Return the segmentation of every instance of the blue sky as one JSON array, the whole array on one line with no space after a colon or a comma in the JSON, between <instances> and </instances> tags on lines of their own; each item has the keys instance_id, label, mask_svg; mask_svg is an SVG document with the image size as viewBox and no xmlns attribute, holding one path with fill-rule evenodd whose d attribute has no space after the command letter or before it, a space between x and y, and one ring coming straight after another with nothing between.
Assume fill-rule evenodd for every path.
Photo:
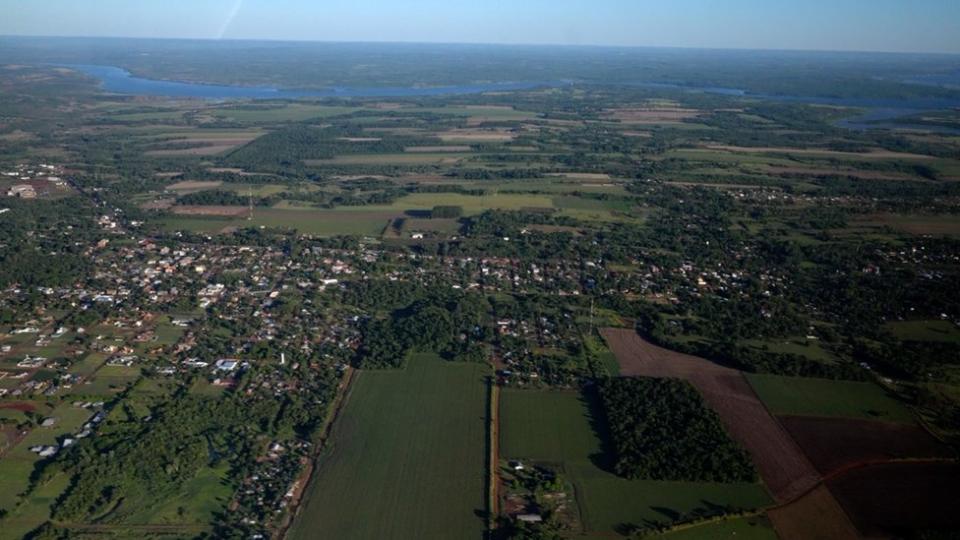
<instances>
[{"instance_id":1,"label":"blue sky","mask_svg":"<svg viewBox=\"0 0 960 540\"><path fill-rule=\"evenodd\" d=\"M0 35L32 35L159 37L341 41L384 41L655 46L738 48L960 52L960 0L0 0Z\"/></svg>"}]
</instances>

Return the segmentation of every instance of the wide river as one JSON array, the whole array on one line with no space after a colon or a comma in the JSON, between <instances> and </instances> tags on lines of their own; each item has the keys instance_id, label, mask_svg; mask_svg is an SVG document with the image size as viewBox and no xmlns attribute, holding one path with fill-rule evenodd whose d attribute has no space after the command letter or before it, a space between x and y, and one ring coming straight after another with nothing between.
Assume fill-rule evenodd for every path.
<instances>
[{"instance_id":1,"label":"wide river","mask_svg":"<svg viewBox=\"0 0 960 540\"><path fill-rule=\"evenodd\" d=\"M316 90L285 90L271 87L214 85L157 80L136 77L124 69L112 66L71 64L63 66L74 69L99 80L104 91L119 94L211 99L291 99L317 97L411 97L473 94L486 92L527 90L540 87L557 87L573 84L569 81L559 82L496 82L449 86L419 87L338 87ZM866 109L866 114L836 122L839 127L860 130L875 128L906 128L913 127L956 133L960 130L914 126L887 121L928 111L960 108L960 100L923 98L897 99L834 98L754 94L740 89L709 87L702 88L664 83L643 82L635 85L650 88L674 89L781 102L818 104Z\"/></svg>"},{"instance_id":2,"label":"wide river","mask_svg":"<svg viewBox=\"0 0 960 540\"><path fill-rule=\"evenodd\" d=\"M551 82L513 82L481 83L466 85L426 87L336 87L318 90L284 90L272 87L215 85L157 80L136 77L124 69L112 66L71 64L65 66L100 80L102 89L110 93L185 98L220 99L291 99L315 97L408 97L470 94L487 92L524 90L547 86L559 86L567 83Z\"/></svg>"}]
</instances>

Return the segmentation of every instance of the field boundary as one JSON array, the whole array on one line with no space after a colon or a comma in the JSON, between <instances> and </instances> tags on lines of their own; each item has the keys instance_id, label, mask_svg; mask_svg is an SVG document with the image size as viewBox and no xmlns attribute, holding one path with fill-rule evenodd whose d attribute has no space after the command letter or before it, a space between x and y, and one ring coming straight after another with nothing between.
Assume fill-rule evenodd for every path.
<instances>
[{"instance_id":1,"label":"field boundary","mask_svg":"<svg viewBox=\"0 0 960 540\"><path fill-rule=\"evenodd\" d=\"M344 369L344 377L340 384L337 394L325 419L313 453L304 471L299 496L292 504L293 509L277 531L276 538L283 539L287 538L289 533L296 521L300 516L310 483L315 479L316 468L321 455L328 447L327 443L333 427L349 397L352 391L356 370L348 366Z\"/></svg>"},{"instance_id":2,"label":"field boundary","mask_svg":"<svg viewBox=\"0 0 960 540\"><path fill-rule=\"evenodd\" d=\"M499 482L499 423L500 419L499 406L500 390L493 377L488 377L487 383L489 388L488 395L488 414L489 418L488 441L488 487L488 527L490 534L495 530L497 519L499 515L499 494L498 490Z\"/></svg>"}]
</instances>

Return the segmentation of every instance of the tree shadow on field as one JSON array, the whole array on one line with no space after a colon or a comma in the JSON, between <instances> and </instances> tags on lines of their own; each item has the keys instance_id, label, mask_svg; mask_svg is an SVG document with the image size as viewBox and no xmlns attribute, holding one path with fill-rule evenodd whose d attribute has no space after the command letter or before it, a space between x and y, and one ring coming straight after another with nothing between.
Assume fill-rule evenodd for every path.
<instances>
[{"instance_id":1,"label":"tree shadow on field","mask_svg":"<svg viewBox=\"0 0 960 540\"><path fill-rule=\"evenodd\" d=\"M404 211L405 215L411 218L422 219L430 219L432 216L432 210L421 210L409 209Z\"/></svg>"},{"instance_id":2,"label":"tree shadow on field","mask_svg":"<svg viewBox=\"0 0 960 540\"><path fill-rule=\"evenodd\" d=\"M589 456L593 465L606 472L616 474L614 465L616 461L615 452L608 425L608 421L596 385L586 385L581 392L580 399L585 406L590 427L600 442L600 451Z\"/></svg>"}]
</instances>

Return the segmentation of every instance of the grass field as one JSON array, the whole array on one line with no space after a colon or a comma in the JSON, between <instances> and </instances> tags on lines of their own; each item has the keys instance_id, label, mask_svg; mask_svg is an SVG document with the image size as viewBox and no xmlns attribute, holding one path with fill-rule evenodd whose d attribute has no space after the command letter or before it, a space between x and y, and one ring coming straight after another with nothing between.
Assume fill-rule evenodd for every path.
<instances>
[{"instance_id":1,"label":"grass field","mask_svg":"<svg viewBox=\"0 0 960 540\"><path fill-rule=\"evenodd\" d=\"M90 411L67 404L62 404L45 416L57 419L56 424L50 428L36 427L16 446L9 451L0 461L0 509L11 510L22 492L27 488L30 476L39 457L28 448L38 445L51 445L57 442L62 436L74 433L94 414Z\"/></svg>"},{"instance_id":2,"label":"grass field","mask_svg":"<svg viewBox=\"0 0 960 540\"><path fill-rule=\"evenodd\" d=\"M893 214L874 214L852 222L851 226L882 229L888 227L898 232L915 235L945 236L955 238L960 236L960 217L953 215L915 215Z\"/></svg>"},{"instance_id":3,"label":"grass field","mask_svg":"<svg viewBox=\"0 0 960 540\"><path fill-rule=\"evenodd\" d=\"M755 517L751 518L739 518L703 524L677 530L654 537L659 540L717 540L727 538L734 538L738 540L776 540L777 536L770 523L764 518Z\"/></svg>"},{"instance_id":4,"label":"grass field","mask_svg":"<svg viewBox=\"0 0 960 540\"><path fill-rule=\"evenodd\" d=\"M370 207L361 207L365 209L352 212L306 208L302 209L260 209L256 211L252 221L245 218L221 219L213 219L182 217L166 218L163 222L164 227L170 230L187 230L197 232L216 233L230 227L243 228L251 227L292 228L302 233L320 236L350 235L379 236L390 219L397 216L399 212L368 211Z\"/></svg>"},{"instance_id":5,"label":"grass field","mask_svg":"<svg viewBox=\"0 0 960 540\"><path fill-rule=\"evenodd\" d=\"M366 208L372 210L378 209L399 211L412 210L427 210L439 205L462 206L466 215L480 213L488 209L515 210L526 208L553 208L553 202L551 197L539 195L521 194L493 194L485 196L475 196L452 193L414 193L400 199L388 206L354 207L344 207L342 211L352 211L348 208Z\"/></svg>"},{"instance_id":6,"label":"grass field","mask_svg":"<svg viewBox=\"0 0 960 540\"><path fill-rule=\"evenodd\" d=\"M55 476L45 483L37 487L30 497L4 517L0 522L4 537L9 538L21 538L50 518L52 506L66 489L71 481L69 475L61 473Z\"/></svg>"},{"instance_id":7,"label":"grass field","mask_svg":"<svg viewBox=\"0 0 960 540\"><path fill-rule=\"evenodd\" d=\"M605 460L601 439L592 426L592 409L589 400L578 392L548 392L505 389L501 394L500 450L502 458L526 460L550 464L563 470L575 487L583 522L588 532L596 533L617 531L625 524L672 523L693 510L730 505L745 508L763 507L771 502L761 484L729 484L647 481L627 481L607 471L601 466Z\"/></svg>"},{"instance_id":8,"label":"grass field","mask_svg":"<svg viewBox=\"0 0 960 540\"><path fill-rule=\"evenodd\" d=\"M306 494L305 503L290 535L291 539L334 538L341 539L482 538L485 526L482 515L486 508L485 477L486 397L485 368L478 364L447 363L430 354L412 355L405 370L360 372L332 433L331 446L324 454Z\"/></svg>"},{"instance_id":9,"label":"grass field","mask_svg":"<svg viewBox=\"0 0 960 540\"><path fill-rule=\"evenodd\" d=\"M956 325L949 321L939 320L927 320L925 321L907 321L887 323L886 328L892 332L900 340L941 342L960 343L960 329Z\"/></svg>"},{"instance_id":10,"label":"grass field","mask_svg":"<svg viewBox=\"0 0 960 540\"><path fill-rule=\"evenodd\" d=\"M748 374L747 377L752 387L769 410L776 415L822 416L884 420L896 422L914 422L913 417L908 409L887 394L884 389L875 384L866 382L834 381L830 380L769 375Z\"/></svg>"},{"instance_id":11,"label":"grass field","mask_svg":"<svg viewBox=\"0 0 960 540\"><path fill-rule=\"evenodd\" d=\"M72 396L108 397L114 395L140 377L141 368L135 365L130 367L104 365L91 376L89 380L73 387L69 393Z\"/></svg>"},{"instance_id":12,"label":"grass field","mask_svg":"<svg viewBox=\"0 0 960 540\"><path fill-rule=\"evenodd\" d=\"M415 193L400 199L389 205L349 207L341 207L331 210L309 207L285 207L256 210L252 221L243 217L223 219L199 218L188 216L171 217L163 220L163 226L170 230L187 230L197 232L215 233L230 227L244 228L249 227L282 227L296 229L302 233L321 236L350 235L379 236L389 221L394 218L402 217L407 210L429 210L438 205L453 205L463 207L466 215L475 215L489 209L518 210L524 208L552 208L552 199L548 196L521 194L494 194L487 196L473 196L451 193Z\"/></svg>"},{"instance_id":13,"label":"grass field","mask_svg":"<svg viewBox=\"0 0 960 540\"><path fill-rule=\"evenodd\" d=\"M272 108L225 108L217 109L210 112L215 116L246 123L301 121L316 118L322 118L352 113L360 109L353 107L344 107L326 106L296 103L286 104Z\"/></svg>"},{"instance_id":14,"label":"grass field","mask_svg":"<svg viewBox=\"0 0 960 540\"><path fill-rule=\"evenodd\" d=\"M306 166L345 165L415 165L442 164L451 165L472 155L473 154L460 152L442 153L415 153L383 154L353 154L337 156L331 159L305 160Z\"/></svg>"}]
</instances>

